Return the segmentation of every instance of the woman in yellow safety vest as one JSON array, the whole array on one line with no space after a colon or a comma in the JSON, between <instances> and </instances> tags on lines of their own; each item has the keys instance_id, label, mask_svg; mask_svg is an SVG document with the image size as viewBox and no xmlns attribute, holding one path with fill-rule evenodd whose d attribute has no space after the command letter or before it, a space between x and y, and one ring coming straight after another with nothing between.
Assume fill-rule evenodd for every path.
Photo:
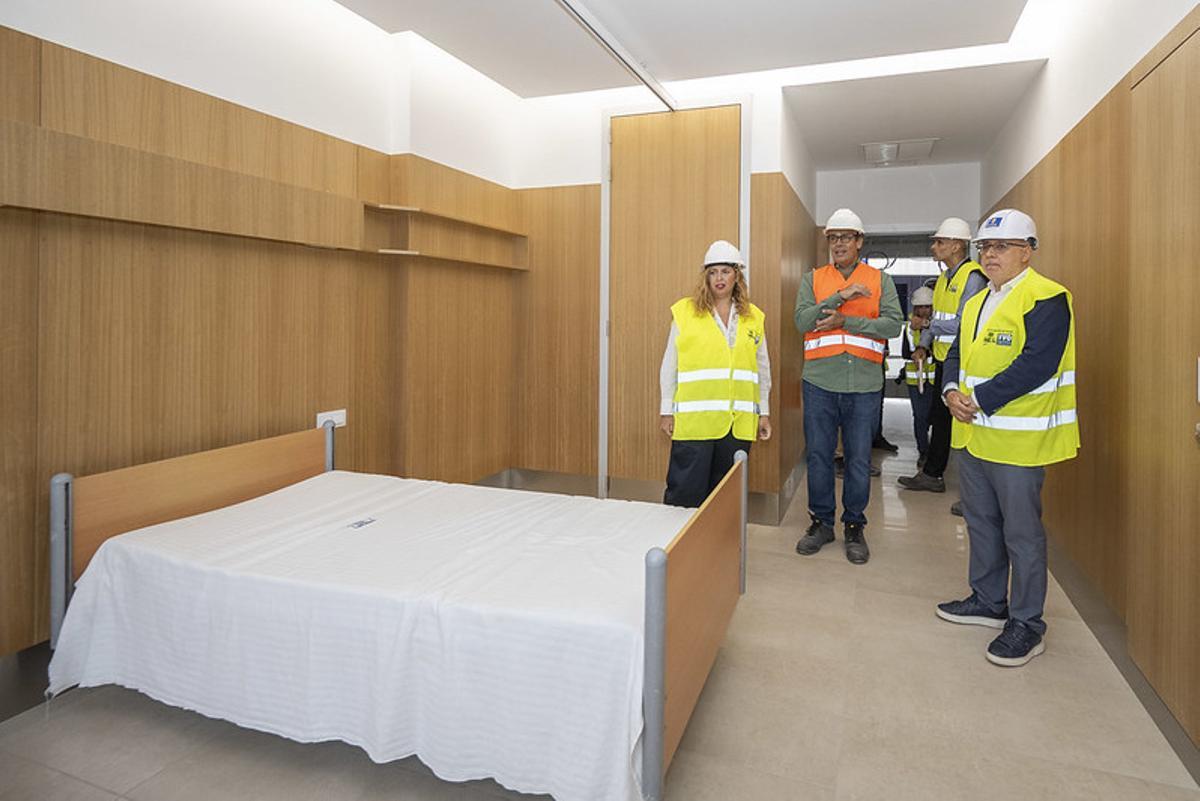
<instances>
[{"instance_id":1,"label":"woman in yellow safety vest","mask_svg":"<svg viewBox=\"0 0 1200 801\"><path fill-rule=\"evenodd\" d=\"M763 312L750 302L740 250L727 241L719 240L710 245L704 259L703 270L693 296L682 298L671 306L672 323L660 370L661 406L661 430L673 440L664 503L697 508L732 467L737 450L749 451L754 438L768 440L771 434L768 400L771 382Z\"/></svg>"}]
</instances>

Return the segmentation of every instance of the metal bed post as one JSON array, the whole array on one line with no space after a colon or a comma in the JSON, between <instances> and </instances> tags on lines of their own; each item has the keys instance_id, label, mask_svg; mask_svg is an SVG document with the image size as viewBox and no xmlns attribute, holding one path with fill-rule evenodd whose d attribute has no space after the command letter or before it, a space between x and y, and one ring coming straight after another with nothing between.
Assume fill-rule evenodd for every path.
<instances>
[{"instance_id":1,"label":"metal bed post","mask_svg":"<svg viewBox=\"0 0 1200 801\"><path fill-rule=\"evenodd\" d=\"M741 552L740 575L740 594L745 594L747 589L748 539L748 453L742 449L735 453L735 463L742 463L741 476L741 499L740 520Z\"/></svg>"},{"instance_id":2,"label":"metal bed post","mask_svg":"<svg viewBox=\"0 0 1200 801\"><path fill-rule=\"evenodd\" d=\"M642 748L642 792L645 801L661 801L663 789L665 722L665 676L666 590L667 555L664 549L655 547L648 551L645 558L645 582L646 586L643 703L644 722Z\"/></svg>"},{"instance_id":3,"label":"metal bed post","mask_svg":"<svg viewBox=\"0 0 1200 801\"><path fill-rule=\"evenodd\" d=\"M325 471L328 472L334 470L335 446L334 444L335 440L334 434L335 424L333 420L326 420L322 425L325 436Z\"/></svg>"},{"instance_id":4,"label":"metal bed post","mask_svg":"<svg viewBox=\"0 0 1200 801\"><path fill-rule=\"evenodd\" d=\"M53 476L50 483L50 536L49 540L50 584L50 649L55 649L72 592L72 582L71 578L73 555L72 516L72 503L71 492L73 476L67 473L60 473Z\"/></svg>"}]
</instances>

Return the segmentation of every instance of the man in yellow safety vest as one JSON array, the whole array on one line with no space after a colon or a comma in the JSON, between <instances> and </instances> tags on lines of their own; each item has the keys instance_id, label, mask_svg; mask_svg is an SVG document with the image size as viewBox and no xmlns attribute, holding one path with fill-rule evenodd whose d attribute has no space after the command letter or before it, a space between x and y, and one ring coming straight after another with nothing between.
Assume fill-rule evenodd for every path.
<instances>
[{"instance_id":1,"label":"man in yellow safety vest","mask_svg":"<svg viewBox=\"0 0 1200 801\"><path fill-rule=\"evenodd\" d=\"M981 263L989 279L988 287L964 305L958 337L946 356L943 394L953 420L952 446L960 451L960 487L970 543L969 578L972 593L967 599L939 604L936 614L946 621L1004 629L989 645L985 657L997 666L1022 666L1045 650L1043 612L1047 584L1046 541L1041 519L1041 495L1045 466L1074 458L1079 446L1075 385L1075 327L1071 292L1040 274L1030 264L1038 242L1034 220L1019 210L1006 209L987 216L976 237Z\"/></svg>"}]
</instances>

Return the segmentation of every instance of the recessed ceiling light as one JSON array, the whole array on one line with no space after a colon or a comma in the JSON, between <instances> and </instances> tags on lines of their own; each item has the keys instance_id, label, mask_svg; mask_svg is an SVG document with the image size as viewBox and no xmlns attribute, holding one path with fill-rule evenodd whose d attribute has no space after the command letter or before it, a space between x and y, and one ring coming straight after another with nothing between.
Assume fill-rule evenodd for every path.
<instances>
[{"instance_id":1,"label":"recessed ceiling light","mask_svg":"<svg viewBox=\"0 0 1200 801\"><path fill-rule=\"evenodd\" d=\"M878 166L894 166L897 162L912 163L929 157L935 144L940 139L936 138L901 140L890 142L883 142L865 143L861 145L865 160L870 164Z\"/></svg>"}]
</instances>

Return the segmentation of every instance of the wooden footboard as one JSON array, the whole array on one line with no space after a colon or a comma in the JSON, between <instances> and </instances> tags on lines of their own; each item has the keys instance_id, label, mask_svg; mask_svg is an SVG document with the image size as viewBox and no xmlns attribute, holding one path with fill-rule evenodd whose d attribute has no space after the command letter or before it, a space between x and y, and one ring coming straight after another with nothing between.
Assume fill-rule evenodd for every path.
<instances>
[{"instance_id":1,"label":"wooden footboard","mask_svg":"<svg viewBox=\"0 0 1200 801\"><path fill-rule=\"evenodd\" d=\"M735 464L666 549L652 549L646 557L646 667L644 680L643 795L650 801L662 798L662 781L705 683L740 595L745 591L745 551L747 480L746 453L739 452Z\"/></svg>"}]
</instances>

